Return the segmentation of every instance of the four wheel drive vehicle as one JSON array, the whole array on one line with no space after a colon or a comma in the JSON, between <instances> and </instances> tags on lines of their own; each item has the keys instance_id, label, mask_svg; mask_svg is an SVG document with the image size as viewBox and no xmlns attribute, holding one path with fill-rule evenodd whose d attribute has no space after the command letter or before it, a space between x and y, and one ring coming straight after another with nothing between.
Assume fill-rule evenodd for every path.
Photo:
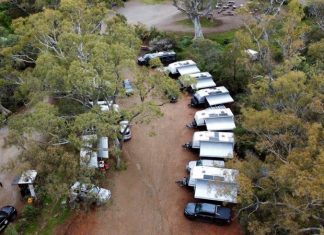
<instances>
[{"instance_id":1,"label":"four wheel drive vehicle","mask_svg":"<svg viewBox=\"0 0 324 235\"><path fill-rule=\"evenodd\" d=\"M82 184L79 182L75 182L70 189L70 201L74 201L78 202L88 200L86 201L90 201L90 203L95 203L96 205L100 205L108 201L111 197L111 193L108 189L101 188L92 184Z\"/></svg>"},{"instance_id":2,"label":"four wheel drive vehicle","mask_svg":"<svg viewBox=\"0 0 324 235\"><path fill-rule=\"evenodd\" d=\"M12 206L5 206L0 209L0 232L4 230L8 224L12 221L17 217L17 213L16 209Z\"/></svg>"},{"instance_id":3,"label":"four wheel drive vehicle","mask_svg":"<svg viewBox=\"0 0 324 235\"><path fill-rule=\"evenodd\" d=\"M144 56L138 58L138 61L137 61L139 65L144 65L148 66L151 59L156 58L160 58L161 62L164 66L168 66L167 65L176 61L176 53L173 51L163 51L161 52L154 53L150 53L143 55Z\"/></svg>"},{"instance_id":4,"label":"four wheel drive vehicle","mask_svg":"<svg viewBox=\"0 0 324 235\"><path fill-rule=\"evenodd\" d=\"M125 79L123 82L123 86L125 90L126 95L128 95L128 96L134 93L132 92L134 91L131 83L128 79Z\"/></svg>"},{"instance_id":5,"label":"four wheel drive vehicle","mask_svg":"<svg viewBox=\"0 0 324 235\"><path fill-rule=\"evenodd\" d=\"M188 203L185 208L184 210L184 214L187 218L192 219L199 219L208 222L213 222L221 224L229 224L231 221L231 209L217 205L208 203Z\"/></svg>"},{"instance_id":6,"label":"four wheel drive vehicle","mask_svg":"<svg viewBox=\"0 0 324 235\"><path fill-rule=\"evenodd\" d=\"M125 140L123 141L131 139L131 129L129 125L129 121L125 120L124 120L120 122L120 134L122 135L122 139Z\"/></svg>"}]
</instances>

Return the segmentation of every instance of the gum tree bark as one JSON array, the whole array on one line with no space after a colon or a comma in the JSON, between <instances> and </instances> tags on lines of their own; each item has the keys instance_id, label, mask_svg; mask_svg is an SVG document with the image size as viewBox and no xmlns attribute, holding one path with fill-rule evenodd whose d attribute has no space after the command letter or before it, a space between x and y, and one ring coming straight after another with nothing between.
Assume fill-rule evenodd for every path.
<instances>
[{"instance_id":1,"label":"gum tree bark","mask_svg":"<svg viewBox=\"0 0 324 235\"><path fill-rule=\"evenodd\" d=\"M200 22L200 18L203 17L210 15L216 4L222 1L206 0L173 0L173 5L179 10L187 15L190 20L191 20L194 26L195 35L194 39L199 39L204 38L201 25Z\"/></svg>"}]
</instances>

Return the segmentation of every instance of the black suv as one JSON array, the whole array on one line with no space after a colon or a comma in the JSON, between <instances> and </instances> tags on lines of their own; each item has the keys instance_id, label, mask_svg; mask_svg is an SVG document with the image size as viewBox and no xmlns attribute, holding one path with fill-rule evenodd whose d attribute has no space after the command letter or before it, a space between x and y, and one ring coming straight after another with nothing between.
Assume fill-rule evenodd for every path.
<instances>
[{"instance_id":1,"label":"black suv","mask_svg":"<svg viewBox=\"0 0 324 235\"><path fill-rule=\"evenodd\" d=\"M140 65L144 65L148 66L150 62L151 59L156 58L160 58L161 63L165 66L166 66L171 63L176 61L176 53L173 51L161 51L163 52L150 53L146 54L141 57L139 57L137 62L139 66Z\"/></svg>"},{"instance_id":2,"label":"black suv","mask_svg":"<svg viewBox=\"0 0 324 235\"><path fill-rule=\"evenodd\" d=\"M223 207L218 205L206 203L188 203L185 208L184 210L184 214L187 218L192 219L200 219L205 221L218 223L221 224L229 224L231 221L231 209L229 208Z\"/></svg>"},{"instance_id":3,"label":"black suv","mask_svg":"<svg viewBox=\"0 0 324 235\"><path fill-rule=\"evenodd\" d=\"M12 206L5 206L0 209L0 232L4 230L10 222L14 220L17 217L17 213L16 209Z\"/></svg>"}]
</instances>

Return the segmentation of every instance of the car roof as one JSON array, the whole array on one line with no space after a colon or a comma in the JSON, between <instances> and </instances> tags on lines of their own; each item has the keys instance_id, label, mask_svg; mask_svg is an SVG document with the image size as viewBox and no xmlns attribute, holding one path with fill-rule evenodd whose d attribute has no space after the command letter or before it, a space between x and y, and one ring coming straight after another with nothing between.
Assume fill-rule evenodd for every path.
<instances>
[{"instance_id":1,"label":"car roof","mask_svg":"<svg viewBox=\"0 0 324 235\"><path fill-rule=\"evenodd\" d=\"M214 214L216 209L216 205L207 203L200 203L200 212L205 212Z\"/></svg>"}]
</instances>

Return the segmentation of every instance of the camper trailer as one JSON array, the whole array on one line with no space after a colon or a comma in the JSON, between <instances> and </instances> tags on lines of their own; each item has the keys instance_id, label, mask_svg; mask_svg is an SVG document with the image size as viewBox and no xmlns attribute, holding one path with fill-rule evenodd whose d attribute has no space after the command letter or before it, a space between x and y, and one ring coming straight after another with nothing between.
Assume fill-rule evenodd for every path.
<instances>
[{"instance_id":1,"label":"camper trailer","mask_svg":"<svg viewBox=\"0 0 324 235\"><path fill-rule=\"evenodd\" d=\"M199 156L206 158L217 158L228 159L233 158L234 140L234 134L229 132L218 132L204 131L200 131L194 133L192 141L185 144L184 147L191 149L196 149L200 151Z\"/></svg>"},{"instance_id":2,"label":"camper trailer","mask_svg":"<svg viewBox=\"0 0 324 235\"><path fill-rule=\"evenodd\" d=\"M191 161L186 165L186 169L189 173L194 167L199 166L216 167L223 168L225 165L224 161L220 160L214 160L203 159L195 161Z\"/></svg>"},{"instance_id":3,"label":"camper trailer","mask_svg":"<svg viewBox=\"0 0 324 235\"><path fill-rule=\"evenodd\" d=\"M100 166L99 162L103 160L109 158L109 152L108 137L102 137L98 138L96 134L91 134L93 135L84 135L81 137L83 144L80 150L80 164L91 168L99 168ZM97 143L97 151L93 151L93 144L94 144Z\"/></svg>"},{"instance_id":4,"label":"camper trailer","mask_svg":"<svg viewBox=\"0 0 324 235\"><path fill-rule=\"evenodd\" d=\"M202 89L216 87L216 83L213 80L213 78L210 73L206 72L204 72L200 73L190 74L189 76L195 79L196 79L197 82L196 83L191 85L191 88L193 91Z\"/></svg>"},{"instance_id":5,"label":"camper trailer","mask_svg":"<svg viewBox=\"0 0 324 235\"><path fill-rule=\"evenodd\" d=\"M191 100L190 106L214 106L233 102L234 101L229 92L224 86L219 86L221 87L209 88L196 91Z\"/></svg>"},{"instance_id":6,"label":"camper trailer","mask_svg":"<svg viewBox=\"0 0 324 235\"><path fill-rule=\"evenodd\" d=\"M144 65L148 66L150 64L150 60L155 58L159 58L162 64L165 66L176 61L176 53L173 51L161 51L163 52L149 53L148 53L140 57L139 57L137 61L138 65Z\"/></svg>"},{"instance_id":7,"label":"camper trailer","mask_svg":"<svg viewBox=\"0 0 324 235\"><path fill-rule=\"evenodd\" d=\"M197 73L189 74L189 75L195 82L192 84L191 85L183 84L179 78L182 88L182 90L189 89L193 91L200 90L200 89L216 87L216 83L213 80L213 78L210 73L206 72L201 72Z\"/></svg>"},{"instance_id":8,"label":"camper trailer","mask_svg":"<svg viewBox=\"0 0 324 235\"><path fill-rule=\"evenodd\" d=\"M167 71L171 77L176 78L179 76L196 73L199 73L200 71L195 62L191 60L186 60L184 61L180 61L169 64L166 68L165 66L166 73Z\"/></svg>"},{"instance_id":9,"label":"camper trailer","mask_svg":"<svg viewBox=\"0 0 324 235\"><path fill-rule=\"evenodd\" d=\"M212 107L199 111L198 110L195 114L194 119L191 123L186 126L191 127L197 127L206 126L207 130L210 131L230 131L234 129L235 127L234 116L230 109L223 106L218 107L216 106L217 107Z\"/></svg>"},{"instance_id":10,"label":"camper trailer","mask_svg":"<svg viewBox=\"0 0 324 235\"><path fill-rule=\"evenodd\" d=\"M237 185L236 178L238 174L238 170L223 168L211 167L201 166L197 166L191 169L189 177L187 179L187 185L190 187L194 187L195 193L194 197L197 199L202 199L222 202L237 203Z\"/></svg>"},{"instance_id":11,"label":"camper trailer","mask_svg":"<svg viewBox=\"0 0 324 235\"><path fill-rule=\"evenodd\" d=\"M19 176L14 178L12 185L18 185L20 189L20 193L22 197L22 198L29 197L29 196L35 198L36 198L36 195L34 185L35 180L37 175L37 171L35 170L28 170L24 172Z\"/></svg>"}]
</instances>

